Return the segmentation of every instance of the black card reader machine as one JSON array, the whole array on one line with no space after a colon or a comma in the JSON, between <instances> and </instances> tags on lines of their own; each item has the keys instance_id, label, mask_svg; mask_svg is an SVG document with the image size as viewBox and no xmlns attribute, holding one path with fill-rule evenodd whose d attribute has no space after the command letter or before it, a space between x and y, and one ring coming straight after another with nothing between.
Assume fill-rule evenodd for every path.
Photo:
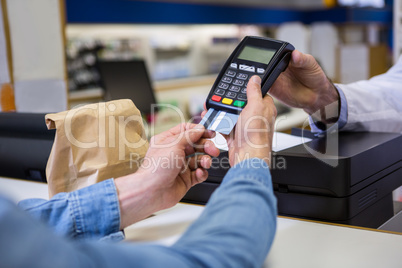
<instances>
[{"instance_id":1,"label":"black card reader machine","mask_svg":"<svg viewBox=\"0 0 402 268\"><path fill-rule=\"evenodd\" d=\"M287 67L294 47L287 42L261 37L246 36L231 54L223 67L211 89L206 101L206 105L208 112L200 123L207 129L219 132L222 134L229 134L237 122L238 116L247 103L247 98L246 91L249 79L254 75L261 76L261 89L263 97L266 94L277 78Z\"/></svg>"},{"instance_id":2,"label":"black card reader machine","mask_svg":"<svg viewBox=\"0 0 402 268\"><path fill-rule=\"evenodd\" d=\"M247 103L246 90L247 84L250 78L254 75L259 75L262 80L262 95L266 94L279 75L287 68L294 47L289 43L268 38L260 37L246 36L239 44L229 57L217 78L208 96L206 103L206 107L233 113L239 113Z\"/></svg>"}]
</instances>

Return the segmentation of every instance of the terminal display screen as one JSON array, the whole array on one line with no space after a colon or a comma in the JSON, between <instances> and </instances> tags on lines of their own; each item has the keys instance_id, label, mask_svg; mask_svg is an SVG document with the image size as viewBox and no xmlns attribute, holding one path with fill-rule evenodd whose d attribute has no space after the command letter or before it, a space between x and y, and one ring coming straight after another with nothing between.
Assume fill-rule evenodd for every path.
<instances>
[{"instance_id":1,"label":"terminal display screen","mask_svg":"<svg viewBox=\"0 0 402 268\"><path fill-rule=\"evenodd\" d=\"M274 55L276 51L277 50L271 49L264 49L251 46L245 46L243 50L241 52L238 57L238 59L240 59L257 62L259 63L268 64Z\"/></svg>"}]
</instances>

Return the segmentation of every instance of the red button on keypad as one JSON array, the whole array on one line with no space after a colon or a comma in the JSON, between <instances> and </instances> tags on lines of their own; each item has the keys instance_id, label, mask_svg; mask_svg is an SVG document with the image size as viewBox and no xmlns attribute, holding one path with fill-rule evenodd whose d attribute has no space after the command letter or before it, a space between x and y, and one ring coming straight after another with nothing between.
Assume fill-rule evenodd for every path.
<instances>
[{"instance_id":1,"label":"red button on keypad","mask_svg":"<svg viewBox=\"0 0 402 268\"><path fill-rule=\"evenodd\" d=\"M213 95L211 99L214 101L219 102L220 101L222 97L215 95Z\"/></svg>"}]
</instances>

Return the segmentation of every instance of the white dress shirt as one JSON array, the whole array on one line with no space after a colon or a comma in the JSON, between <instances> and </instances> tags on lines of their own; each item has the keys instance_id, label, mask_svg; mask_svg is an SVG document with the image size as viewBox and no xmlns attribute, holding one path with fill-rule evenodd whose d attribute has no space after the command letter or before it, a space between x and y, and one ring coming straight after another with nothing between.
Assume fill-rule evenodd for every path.
<instances>
[{"instance_id":1,"label":"white dress shirt","mask_svg":"<svg viewBox=\"0 0 402 268\"><path fill-rule=\"evenodd\" d=\"M402 133L402 55L396 64L384 74L376 76L368 80L364 80L348 84L335 84L340 94L341 104L340 114L337 126L342 130L353 131L390 132L398 132ZM315 132L323 132L312 123L312 130Z\"/></svg>"}]
</instances>

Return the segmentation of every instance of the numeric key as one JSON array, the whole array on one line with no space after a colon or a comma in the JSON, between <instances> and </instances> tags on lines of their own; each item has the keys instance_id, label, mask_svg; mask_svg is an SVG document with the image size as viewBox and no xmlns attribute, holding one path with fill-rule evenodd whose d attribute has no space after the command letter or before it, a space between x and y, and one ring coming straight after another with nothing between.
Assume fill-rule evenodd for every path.
<instances>
[{"instance_id":1,"label":"numeric key","mask_svg":"<svg viewBox=\"0 0 402 268\"><path fill-rule=\"evenodd\" d=\"M237 74L236 78L244 80L248 78L248 75L243 73L238 73L240 74Z\"/></svg>"},{"instance_id":2,"label":"numeric key","mask_svg":"<svg viewBox=\"0 0 402 268\"><path fill-rule=\"evenodd\" d=\"M235 86L233 85L232 86L231 85L229 89L230 91L239 92L240 91L240 87L239 86Z\"/></svg>"},{"instance_id":3,"label":"numeric key","mask_svg":"<svg viewBox=\"0 0 402 268\"><path fill-rule=\"evenodd\" d=\"M243 86L244 85L244 81L237 79L235 79L233 83L233 85L239 86Z\"/></svg>"},{"instance_id":4,"label":"numeric key","mask_svg":"<svg viewBox=\"0 0 402 268\"><path fill-rule=\"evenodd\" d=\"M231 70L227 70L226 75L232 77L234 77L236 74L236 72Z\"/></svg>"},{"instance_id":5,"label":"numeric key","mask_svg":"<svg viewBox=\"0 0 402 268\"><path fill-rule=\"evenodd\" d=\"M227 92L226 96L232 98L236 98L237 94L232 92Z\"/></svg>"},{"instance_id":6,"label":"numeric key","mask_svg":"<svg viewBox=\"0 0 402 268\"><path fill-rule=\"evenodd\" d=\"M221 81L227 83L231 83L232 82L232 78L228 77L224 76L226 77L223 77Z\"/></svg>"},{"instance_id":7,"label":"numeric key","mask_svg":"<svg viewBox=\"0 0 402 268\"><path fill-rule=\"evenodd\" d=\"M222 82L220 83L219 83L218 87L226 90L226 88L227 90L229 86L230 85Z\"/></svg>"}]
</instances>

